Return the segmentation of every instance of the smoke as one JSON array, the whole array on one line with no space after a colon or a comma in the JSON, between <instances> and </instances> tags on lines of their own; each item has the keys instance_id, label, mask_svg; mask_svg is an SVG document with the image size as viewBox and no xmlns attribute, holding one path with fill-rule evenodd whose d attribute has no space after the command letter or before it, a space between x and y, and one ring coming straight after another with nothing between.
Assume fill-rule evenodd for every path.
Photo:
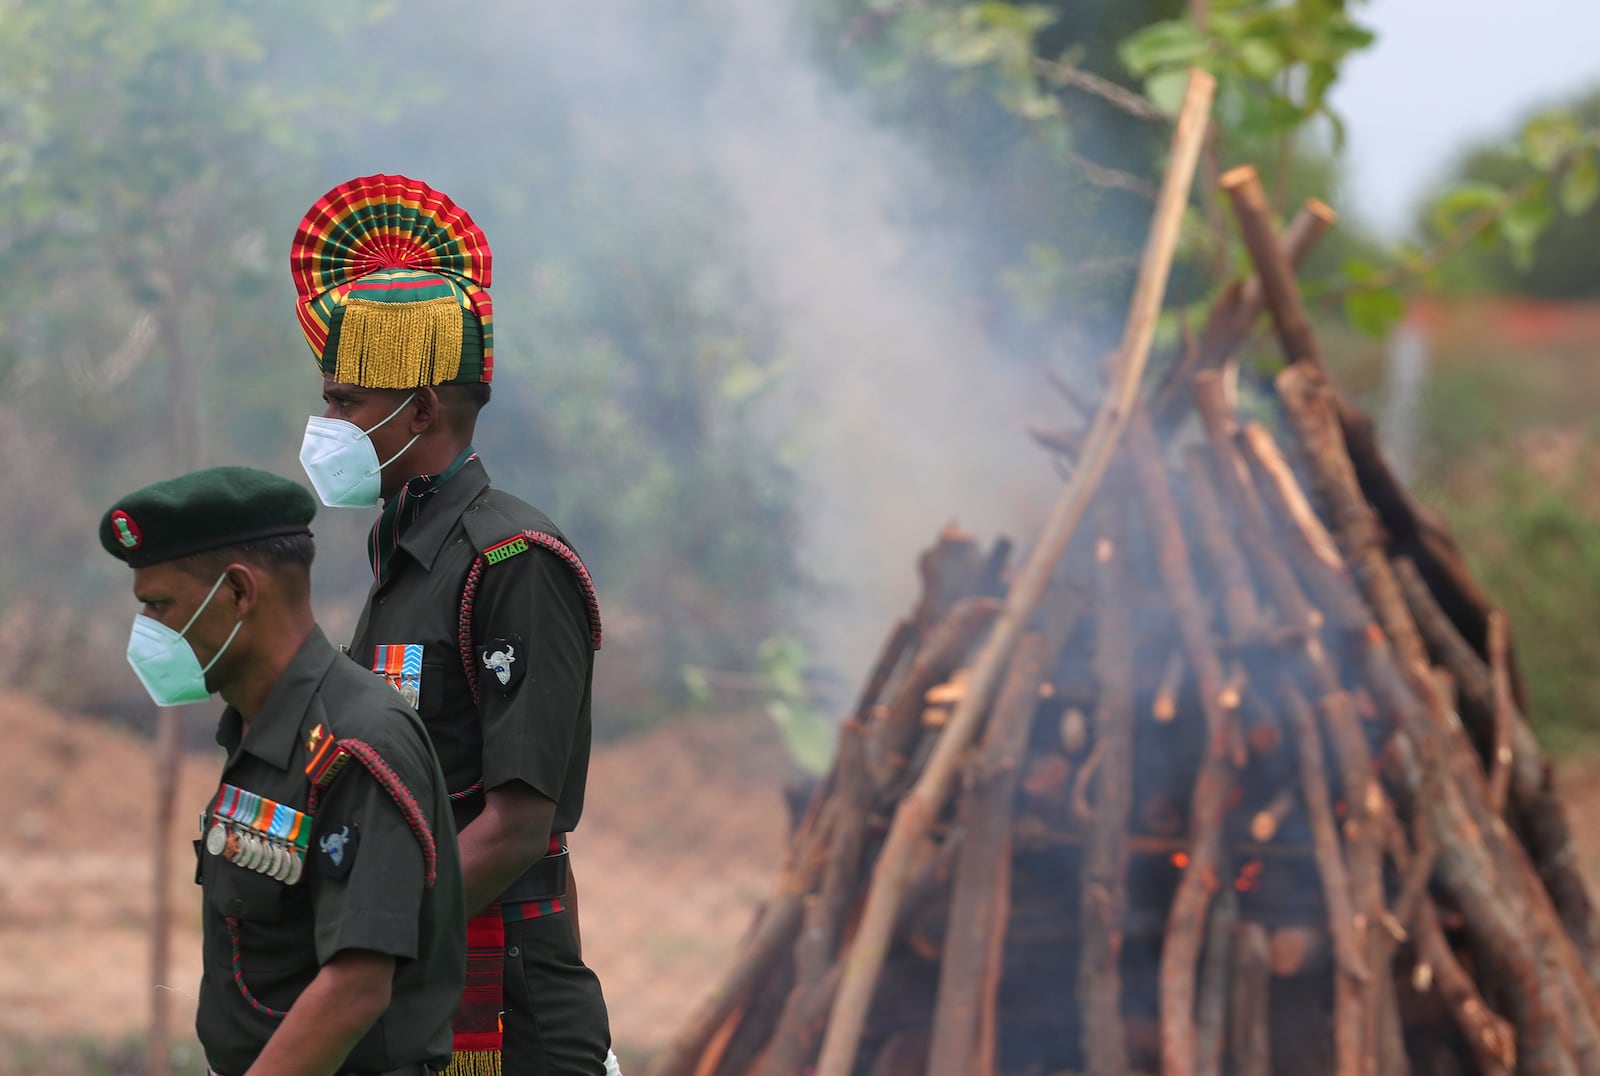
<instances>
[{"instance_id":1,"label":"smoke","mask_svg":"<svg viewBox=\"0 0 1600 1076\"><path fill-rule=\"evenodd\" d=\"M760 413L765 452L778 451L799 476L798 559L807 584L796 613L781 626L809 643L835 710L854 691L889 626L915 599L917 554L951 521L986 543L1001 535L1028 538L1058 483L1044 453L1027 440L1024 425L1060 414L1041 377L1039 357L1006 353L977 278L997 262L969 223L983 218L904 136L867 116L866 107L819 68L806 18L786 4L748 4L730 0L632 0L618 5L486 5L468 27L443 27L418 60L449 59L419 76L438 80L440 98L425 121L407 121L405 137L381 139L366 130L347 160L328 155L328 183L381 168L423 177L470 208L496 245L496 337L510 400L536 371L516 366L541 347L521 288L550 289L544 265L563 265L562 247L604 233L610 263L586 263L605 289L629 287L628 249L695 233L670 226L673 216L720 210L711 222L690 219L714 236L715 246L687 255L713 292L729 279L754 300L762 347L775 354L779 377ZM505 477L508 444L526 444L530 422L500 402L485 415L492 473ZM583 176L596 163L634 179L628 202L598 221L609 192ZM544 212L547 231L528 236L512 223L551 189L576 201ZM700 206L676 205L670 195L687 181L706 185ZM382 50L389 61L423 45L404 34ZM568 527L575 512L527 491ZM422 10L402 3L398 27L415 26ZM625 346L641 334L633 324L611 335ZM668 311L651 332L679 331ZM613 239L621 220L642 232ZM952 203L968 224L946 225ZM503 438L496 422L517 423Z\"/></svg>"},{"instance_id":2,"label":"smoke","mask_svg":"<svg viewBox=\"0 0 1600 1076\"><path fill-rule=\"evenodd\" d=\"M1040 452L1026 443L1021 424L1037 408L1038 371L1004 358L987 339L971 291L963 295L960 239L910 228L908 206L941 180L903 144L868 121L791 48L797 37L770 9L744 6L734 26L734 44L711 113L729 135L711 147L716 168L733 193L747 256L780 316L780 345L790 360L792 391L781 408L785 420L803 433L803 564L820 586L808 618L820 655L851 684L863 674L884 628L915 594L914 554L952 519L982 538L1026 528L1052 483Z\"/></svg>"},{"instance_id":3,"label":"smoke","mask_svg":"<svg viewBox=\"0 0 1600 1076\"><path fill-rule=\"evenodd\" d=\"M1036 364L1003 355L986 334L976 289L963 280L972 240L913 223L913 208L947 194L939 177L900 137L872 121L805 54L806 31L777 5L711 3L698 18L682 6L663 12L643 2L621 10L547 11L535 17L533 58L583 106L585 128L667 162L691 158L727 196L725 228L747 282L774 320L769 328L783 368L781 388L765 414L768 433L794 463L804 486L798 510L801 566L812 584L800 611L800 631L831 678L851 687L863 676L883 633L916 594L915 555L951 520L986 541L1002 533L1026 537L1055 484L1046 460L1024 437L1024 422L1051 414Z\"/></svg>"}]
</instances>

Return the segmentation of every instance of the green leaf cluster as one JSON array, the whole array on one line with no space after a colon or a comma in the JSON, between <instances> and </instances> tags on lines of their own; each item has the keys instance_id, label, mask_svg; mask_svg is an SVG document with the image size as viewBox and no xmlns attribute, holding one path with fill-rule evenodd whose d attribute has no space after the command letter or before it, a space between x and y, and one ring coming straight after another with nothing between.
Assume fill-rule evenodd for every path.
<instances>
[{"instance_id":1,"label":"green leaf cluster","mask_svg":"<svg viewBox=\"0 0 1600 1076\"><path fill-rule=\"evenodd\" d=\"M757 671L741 683L742 690L731 693L718 687L719 674L698 665L684 666L682 676L692 702L705 710L724 705L739 697L753 700L777 727L787 752L799 771L816 777L826 773L833 759L837 732L833 722L815 705L808 679L811 673L811 657L806 645L795 637L781 634L769 637L759 646Z\"/></svg>"},{"instance_id":2,"label":"green leaf cluster","mask_svg":"<svg viewBox=\"0 0 1600 1076\"><path fill-rule=\"evenodd\" d=\"M1457 180L1435 195L1425 210L1423 226L1438 245L1465 248L1462 267L1449 270L1435 278L1442 286L1464 290L1492 287L1498 290L1552 296L1600 294L1600 268L1591 268L1593 244L1600 240L1600 93L1531 115L1511 142L1482 146L1467 155Z\"/></svg>"},{"instance_id":3,"label":"green leaf cluster","mask_svg":"<svg viewBox=\"0 0 1600 1076\"><path fill-rule=\"evenodd\" d=\"M1317 117L1331 122L1338 137L1343 126L1328 106L1327 96L1348 56L1371 45L1375 36L1355 21L1343 0L1308 0L1285 4L1270 0L1220 0L1209 7L1203 27L1184 17L1149 24L1123 42L1118 53L1129 71L1143 79L1147 96L1166 111L1176 111L1190 66L1205 68L1219 79L1217 112L1232 136L1247 141L1272 139L1292 134Z\"/></svg>"}]
</instances>

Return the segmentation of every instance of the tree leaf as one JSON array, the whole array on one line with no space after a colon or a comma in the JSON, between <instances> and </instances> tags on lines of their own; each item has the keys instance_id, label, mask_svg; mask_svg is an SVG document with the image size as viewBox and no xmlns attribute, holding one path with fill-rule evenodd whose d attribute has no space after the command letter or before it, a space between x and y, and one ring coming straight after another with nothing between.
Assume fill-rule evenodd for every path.
<instances>
[{"instance_id":1,"label":"tree leaf","mask_svg":"<svg viewBox=\"0 0 1600 1076\"><path fill-rule=\"evenodd\" d=\"M992 0L985 0L978 9L982 19L995 29L1023 34L1030 38L1040 30L1055 22L1058 15L1047 5L1020 5Z\"/></svg>"},{"instance_id":2,"label":"tree leaf","mask_svg":"<svg viewBox=\"0 0 1600 1076\"><path fill-rule=\"evenodd\" d=\"M1524 129L1521 141L1523 150L1529 162L1540 171L1550 171L1574 145L1581 136L1579 125L1571 113L1563 111L1552 111L1533 118Z\"/></svg>"},{"instance_id":3,"label":"tree leaf","mask_svg":"<svg viewBox=\"0 0 1600 1076\"><path fill-rule=\"evenodd\" d=\"M1272 42L1258 38L1249 38L1240 45L1236 56L1242 69L1252 77L1265 82L1273 78L1285 67L1285 56Z\"/></svg>"},{"instance_id":4,"label":"tree leaf","mask_svg":"<svg viewBox=\"0 0 1600 1076\"><path fill-rule=\"evenodd\" d=\"M1347 320L1359 330L1376 338L1383 338L1404 317L1405 309L1403 299L1390 288L1369 291L1355 291L1345 296L1344 309Z\"/></svg>"},{"instance_id":5,"label":"tree leaf","mask_svg":"<svg viewBox=\"0 0 1600 1076\"><path fill-rule=\"evenodd\" d=\"M829 721L816 710L775 700L766 706L766 713L779 728L786 748L792 760L805 773L816 776L826 773L832 760L836 736L836 731Z\"/></svg>"},{"instance_id":6,"label":"tree leaf","mask_svg":"<svg viewBox=\"0 0 1600 1076\"><path fill-rule=\"evenodd\" d=\"M692 704L699 709L709 709L714 701L714 692L704 669L698 666L686 665L681 670L683 684Z\"/></svg>"},{"instance_id":7,"label":"tree leaf","mask_svg":"<svg viewBox=\"0 0 1600 1076\"><path fill-rule=\"evenodd\" d=\"M1554 208L1549 198L1547 189L1540 183L1508 209L1501 219L1501 231L1511 250L1514 262L1521 271L1531 265L1534 245L1554 217Z\"/></svg>"},{"instance_id":8,"label":"tree leaf","mask_svg":"<svg viewBox=\"0 0 1600 1076\"><path fill-rule=\"evenodd\" d=\"M1430 211L1430 222L1439 233L1446 234L1454 231L1463 217L1494 206L1504 197L1504 191L1496 185L1478 182L1464 182L1448 189L1435 201Z\"/></svg>"},{"instance_id":9,"label":"tree leaf","mask_svg":"<svg viewBox=\"0 0 1600 1076\"><path fill-rule=\"evenodd\" d=\"M1381 274L1381 270L1371 262L1361 258L1348 258L1342 265L1342 271L1345 277L1354 284L1360 285L1367 284L1377 279Z\"/></svg>"},{"instance_id":10,"label":"tree leaf","mask_svg":"<svg viewBox=\"0 0 1600 1076\"><path fill-rule=\"evenodd\" d=\"M1568 215L1577 216L1583 214L1593 205L1600 194L1600 170L1596 164L1595 154L1591 151L1578 156L1561 180L1560 199L1562 207Z\"/></svg>"},{"instance_id":11,"label":"tree leaf","mask_svg":"<svg viewBox=\"0 0 1600 1076\"><path fill-rule=\"evenodd\" d=\"M1145 95L1157 109L1170 115L1176 115L1181 108L1188 84L1188 72L1182 68L1163 72L1145 80Z\"/></svg>"},{"instance_id":12,"label":"tree leaf","mask_svg":"<svg viewBox=\"0 0 1600 1076\"><path fill-rule=\"evenodd\" d=\"M1209 47L1207 39L1189 22L1178 20L1169 20L1151 24L1124 40L1118 48L1119 57L1130 72L1137 76L1147 75L1159 68L1190 64L1205 54Z\"/></svg>"}]
</instances>

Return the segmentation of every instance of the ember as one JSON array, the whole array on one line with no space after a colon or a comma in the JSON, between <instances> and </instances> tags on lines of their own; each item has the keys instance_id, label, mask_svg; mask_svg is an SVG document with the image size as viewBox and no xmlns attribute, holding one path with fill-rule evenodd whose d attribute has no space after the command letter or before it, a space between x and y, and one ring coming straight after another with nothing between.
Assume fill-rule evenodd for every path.
<instances>
[{"instance_id":1,"label":"ember","mask_svg":"<svg viewBox=\"0 0 1600 1076\"><path fill-rule=\"evenodd\" d=\"M1028 563L1008 574L967 535L947 534L921 559L924 595L892 632L841 735L836 763L797 827L783 872L737 963L650 1072L657 1076L1065 1072L1600 1072L1600 934L1562 809L1524 715L1504 624L1478 589L1447 532L1402 489L1378 452L1370 421L1337 395L1324 370L1291 273L1333 218L1314 202L1278 237L1255 171L1239 168L1223 177L1257 274L1229 288L1148 399L1128 399L1126 439L1099 449L1101 422L1042 442L1073 445L1074 465L1098 477L1070 485ZM1289 364L1277 378L1273 428L1239 416L1226 373L1261 313L1269 312ZM950 707L938 724L922 720L930 689Z\"/></svg>"}]
</instances>

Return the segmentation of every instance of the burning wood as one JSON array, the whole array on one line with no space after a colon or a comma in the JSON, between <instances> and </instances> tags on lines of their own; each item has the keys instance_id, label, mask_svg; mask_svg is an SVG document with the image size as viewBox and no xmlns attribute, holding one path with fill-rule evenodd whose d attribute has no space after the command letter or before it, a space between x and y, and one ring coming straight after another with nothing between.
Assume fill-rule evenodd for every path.
<instances>
[{"instance_id":1,"label":"burning wood","mask_svg":"<svg viewBox=\"0 0 1600 1076\"><path fill-rule=\"evenodd\" d=\"M1159 723L1170 723L1177 715L1177 696L1181 687L1185 667L1181 650L1175 648L1169 656L1163 669L1157 690L1152 705L1152 717Z\"/></svg>"},{"instance_id":2,"label":"burning wood","mask_svg":"<svg viewBox=\"0 0 1600 1076\"><path fill-rule=\"evenodd\" d=\"M1416 506L1383 465L1368 424L1332 388L1296 290L1286 246L1299 258L1332 217L1322 206L1292 245L1276 235L1252 172L1224 176L1257 276L1228 289L1187 358L1180 393L1163 381L1155 424L1138 398L1127 408L1127 436L1104 460L1103 415L1073 414L1075 467L1106 469L1084 494L1091 534L1050 531L1050 555L1008 573L1004 543L985 557L970 536L951 531L919 562L924 592L891 632L842 734L838 759L796 831L783 872L737 964L651 1071L656 1075L1058 1072L1240 1074L1458 1071L1467 1057L1478 1072L1600 1073L1600 925L1574 864L1570 830L1523 709L1507 626L1474 585L1446 532ZM1289 364L1276 381L1282 423L1240 423L1221 373L1259 312L1269 313Z\"/></svg>"},{"instance_id":3,"label":"burning wood","mask_svg":"<svg viewBox=\"0 0 1600 1076\"><path fill-rule=\"evenodd\" d=\"M1266 843L1273 840L1284 820L1294 808L1298 795L1297 789L1283 788L1275 795L1268 805L1257 812L1251 819L1249 830L1252 839L1260 843Z\"/></svg>"}]
</instances>

